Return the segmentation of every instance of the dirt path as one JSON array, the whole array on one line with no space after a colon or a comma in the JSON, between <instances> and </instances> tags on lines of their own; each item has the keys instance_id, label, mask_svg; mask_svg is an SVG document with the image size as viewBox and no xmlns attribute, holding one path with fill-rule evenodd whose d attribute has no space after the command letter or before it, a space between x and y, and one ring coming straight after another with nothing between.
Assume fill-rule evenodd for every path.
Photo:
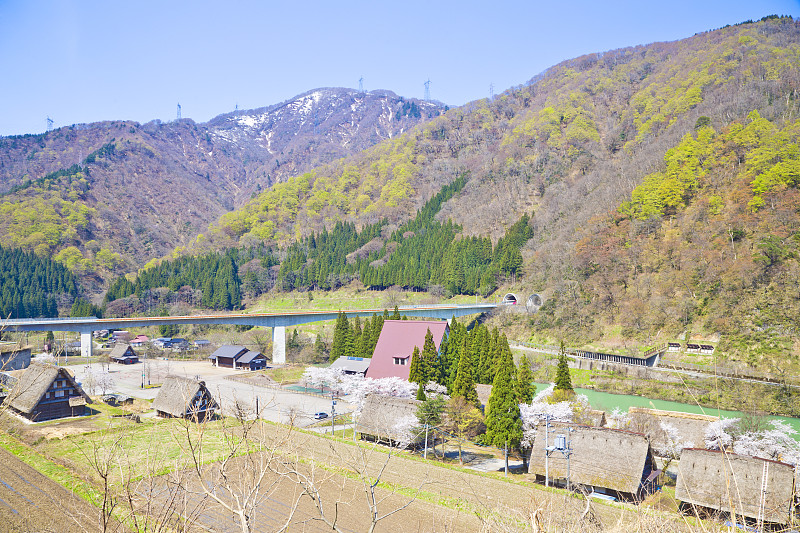
<instances>
[{"instance_id":1,"label":"dirt path","mask_svg":"<svg viewBox=\"0 0 800 533\"><path fill-rule=\"evenodd\" d=\"M0 529L4 532L26 532L31 531L55 533L97 531L97 509L46 477L4 450L0 449Z\"/></svg>"}]
</instances>

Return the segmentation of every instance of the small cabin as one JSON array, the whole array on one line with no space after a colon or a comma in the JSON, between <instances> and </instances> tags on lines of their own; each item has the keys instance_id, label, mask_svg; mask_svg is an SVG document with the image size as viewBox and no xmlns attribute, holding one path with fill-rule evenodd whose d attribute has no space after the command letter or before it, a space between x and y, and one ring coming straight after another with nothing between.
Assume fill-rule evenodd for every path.
<instances>
[{"instance_id":1,"label":"small cabin","mask_svg":"<svg viewBox=\"0 0 800 533\"><path fill-rule=\"evenodd\" d=\"M266 367L266 357L259 352L250 350L244 346L234 345L223 345L210 355L209 359L214 366L235 369L260 370Z\"/></svg>"},{"instance_id":2,"label":"small cabin","mask_svg":"<svg viewBox=\"0 0 800 533\"><path fill-rule=\"evenodd\" d=\"M168 418L185 418L200 422L214 415L214 413L219 407L203 381L176 376L168 376L162 385L153 403L153 408L159 417Z\"/></svg>"},{"instance_id":3,"label":"small cabin","mask_svg":"<svg viewBox=\"0 0 800 533\"><path fill-rule=\"evenodd\" d=\"M351 356L346 357L340 357L330 365L330 368L340 368L345 375L359 375L363 377L365 376L370 364L371 360L370 358L366 358Z\"/></svg>"},{"instance_id":4,"label":"small cabin","mask_svg":"<svg viewBox=\"0 0 800 533\"><path fill-rule=\"evenodd\" d=\"M130 344L122 343L118 343L113 348L109 355L109 360L116 363L126 365L134 364L139 362L139 359L137 355Z\"/></svg>"}]
</instances>

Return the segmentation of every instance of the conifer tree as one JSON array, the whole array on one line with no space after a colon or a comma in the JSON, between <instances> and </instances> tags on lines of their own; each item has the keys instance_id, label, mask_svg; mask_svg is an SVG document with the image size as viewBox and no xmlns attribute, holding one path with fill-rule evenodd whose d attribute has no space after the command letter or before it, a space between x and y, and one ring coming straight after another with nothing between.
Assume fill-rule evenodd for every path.
<instances>
[{"instance_id":1,"label":"conifer tree","mask_svg":"<svg viewBox=\"0 0 800 533\"><path fill-rule=\"evenodd\" d=\"M460 358L458 363L456 376L452 386L451 397L462 397L469 403L478 407L479 405L475 383L473 377L473 368L471 354L467 347L467 339L465 335L461 338Z\"/></svg>"},{"instance_id":2,"label":"conifer tree","mask_svg":"<svg viewBox=\"0 0 800 533\"><path fill-rule=\"evenodd\" d=\"M422 376L425 380L424 383L431 381L438 381L440 372L440 368L436 346L430 329L427 330L421 355L421 359L423 363L422 372Z\"/></svg>"},{"instance_id":3,"label":"conifer tree","mask_svg":"<svg viewBox=\"0 0 800 533\"><path fill-rule=\"evenodd\" d=\"M424 391L424 387L423 383L419 383L419 384L416 395L416 399L423 402L427 400L427 398Z\"/></svg>"},{"instance_id":4,"label":"conifer tree","mask_svg":"<svg viewBox=\"0 0 800 533\"><path fill-rule=\"evenodd\" d=\"M397 305L395 305L393 314L392 315L391 319L394 320L401 320L401 316Z\"/></svg>"},{"instance_id":5,"label":"conifer tree","mask_svg":"<svg viewBox=\"0 0 800 533\"><path fill-rule=\"evenodd\" d=\"M330 354L330 361L332 362L343 356L353 356L353 350L351 334L348 320L344 312L340 311L334 329L334 334Z\"/></svg>"},{"instance_id":6,"label":"conifer tree","mask_svg":"<svg viewBox=\"0 0 800 533\"><path fill-rule=\"evenodd\" d=\"M560 350L555 380L554 390L559 391L564 391L568 393L573 392L573 388L565 349L563 341L560 342Z\"/></svg>"},{"instance_id":7,"label":"conifer tree","mask_svg":"<svg viewBox=\"0 0 800 533\"><path fill-rule=\"evenodd\" d=\"M412 351L408 382L423 384L428 382L423 380L424 376L422 368L423 363L418 346L414 346L413 353Z\"/></svg>"},{"instance_id":8,"label":"conifer tree","mask_svg":"<svg viewBox=\"0 0 800 533\"><path fill-rule=\"evenodd\" d=\"M516 388L517 402L520 404L529 404L533 398L535 390L529 359L526 355L522 355L519 362L517 373Z\"/></svg>"},{"instance_id":9,"label":"conifer tree","mask_svg":"<svg viewBox=\"0 0 800 533\"><path fill-rule=\"evenodd\" d=\"M514 388L514 376L516 372L512 356L510 351L504 351L503 358L498 366L498 370L492 385L492 390L488 402L486 420L486 440L493 445L500 448L512 448L518 446L523 436L522 425L519 406ZM508 468L508 458L506 454L506 468Z\"/></svg>"}]
</instances>

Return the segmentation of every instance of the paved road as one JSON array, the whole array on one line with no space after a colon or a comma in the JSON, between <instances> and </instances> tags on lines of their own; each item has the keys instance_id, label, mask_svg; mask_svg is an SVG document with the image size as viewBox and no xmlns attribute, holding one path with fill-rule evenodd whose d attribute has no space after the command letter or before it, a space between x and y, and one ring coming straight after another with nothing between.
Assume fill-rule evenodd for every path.
<instances>
[{"instance_id":1,"label":"paved road","mask_svg":"<svg viewBox=\"0 0 800 533\"><path fill-rule=\"evenodd\" d=\"M94 372L109 368L114 382L113 391L144 399L154 399L158 393L159 388L141 389L142 373L145 368L151 384L160 383L168 375L174 375L202 379L220 404L223 414L230 415L235 414L237 404L247 412L254 412L257 398L261 418L275 422L288 423L293 416L296 426L304 427L315 422L313 414L320 411L330 412L331 400L327 398L279 389L261 387L226 379L230 376L246 376L248 371L214 367L208 361L175 361L151 360L145 363L124 366L94 363L88 367ZM77 380L86 384L86 365L76 365L70 367L75 373ZM338 413L349 411L353 408L339 399L336 408ZM94 394L100 394L101 390L95 390Z\"/></svg>"}]
</instances>

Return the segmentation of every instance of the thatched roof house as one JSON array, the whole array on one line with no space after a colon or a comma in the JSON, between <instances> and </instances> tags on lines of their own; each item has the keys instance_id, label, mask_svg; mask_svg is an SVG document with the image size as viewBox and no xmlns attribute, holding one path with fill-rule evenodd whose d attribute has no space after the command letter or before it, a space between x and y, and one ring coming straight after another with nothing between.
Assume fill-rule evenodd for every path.
<instances>
[{"instance_id":1,"label":"thatched roof house","mask_svg":"<svg viewBox=\"0 0 800 533\"><path fill-rule=\"evenodd\" d=\"M153 407L160 417L170 417L189 418L200 422L209 416L213 416L214 411L220 408L206 387L204 382L193 379L175 376L169 376L165 380L153 403Z\"/></svg>"},{"instance_id":2,"label":"thatched roof house","mask_svg":"<svg viewBox=\"0 0 800 533\"><path fill-rule=\"evenodd\" d=\"M11 371L24 369L29 367L31 363L31 346L21 346L17 343L11 342L0 342L0 371Z\"/></svg>"},{"instance_id":3,"label":"thatched roof house","mask_svg":"<svg viewBox=\"0 0 800 533\"><path fill-rule=\"evenodd\" d=\"M626 499L639 499L655 489L655 482L660 471L656 470L654 458L647 439L644 435L627 431L605 428L551 423L547 445L544 423L538 427L531 451L529 472L544 481L546 469L546 446L554 446L557 435L564 435L568 437L572 451L570 458L570 483L592 487L594 491L617 496ZM567 478L567 459L559 450L550 453L548 470L551 481Z\"/></svg>"},{"instance_id":4,"label":"thatched roof house","mask_svg":"<svg viewBox=\"0 0 800 533\"><path fill-rule=\"evenodd\" d=\"M118 363L127 365L130 364L138 363L139 359L130 344L124 343L117 343L113 348L109 355L110 360Z\"/></svg>"},{"instance_id":5,"label":"thatched roof house","mask_svg":"<svg viewBox=\"0 0 800 533\"><path fill-rule=\"evenodd\" d=\"M15 412L33 421L41 421L74 416L81 416L86 414L86 405L92 401L76 381L73 376L66 368L44 363L34 362L19 378L11 393L6 400L6 404Z\"/></svg>"},{"instance_id":6,"label":"thatched roof house","mask_svg":"<svg viewBox=\"0 0 800 533\"><path fill-rule=\"evenodd\" d=\"M688 448L683 450L679 466L676 490L676 498L686 504L745 516L757 520L761 514L764 521L785 525L789 520L794 494L795 468L788 464L759 458L718 451Z\"/></svg>"},{"instance_id":7,"label":"thatched roof house","mask_svg":"<svg viewBox=\"0 0 800 533\"><path fill-rule=\"evenodd\" d=\"M635 407L629 407L630 423L626 429L647 435L655 452L660 455L675 447L662 427L662 423L673 427L678 431L679 437L678 448L704 447L705 430L711 422L717 421L718 417L705 415Z\"/></svg>"},{"instance_id":8,"label":"thatched roof house","mask_svg":"<svg viewBox=\"0 0 800 533\"><path fill-rule=\"evenodd\" d=\"M356 423L356 431L361 434L362 438L369 438L378 442L399 443L408 441L414 444L424 439L424 435L415 434L410 436L407 431L410 424L417 424L416 411L421 402L417 400L371 394L367 398Z\"/></svg>"}]
</instances>

